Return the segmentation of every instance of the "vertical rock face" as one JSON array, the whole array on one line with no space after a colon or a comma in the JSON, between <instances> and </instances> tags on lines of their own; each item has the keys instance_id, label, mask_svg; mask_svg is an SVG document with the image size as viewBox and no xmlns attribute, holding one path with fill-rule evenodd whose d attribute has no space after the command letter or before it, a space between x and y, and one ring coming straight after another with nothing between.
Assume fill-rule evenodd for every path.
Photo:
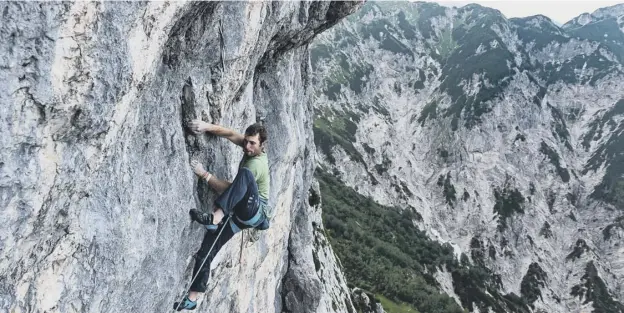
<instances>
[{"instance_id":1,"label":"vertical rock face","mask_svg":"<svg viewBox=\"0 0 624 313\"><path fill-rule=\"evenodd\" d=\"M0 204L0 312L110 312L129 311L166 312L188 286L193 256L205 231L187 218L189 208L206 208L215 195L193 176L188 163L195 157L220 178L233 179L241 152L223 139L189 134L184 125L195 117L241 130L257 120L266 123L270 132L268 145L272 182L270 198L276 213L270 229L262 233L258 241L249 242L247 234L235 236L216 259L208 293L199 310L219 312L301 312L294 308L304 307L306 312L319 312L329 293L345 289L344 283L320 287L306 240L314 236L307 215L310 209L307 197L312 175L314 148L311 135L311 109L306 97L308 72L307 41L357 8L357 2L196 2L1 3L0 48ZM334 311L343 311L352 304L346 299ZM300 304L289 301L290 296L301 299ZM289 275L299 265L301 273Z\"/></svg>"},{"instance_id":2,"label":"vertical rock face","mask_svg":"<svg viewBox=\"0 0 624 313\"><path fill-rule=\"evenodd\" d=\"M358 307L359 310L363 313L384 313L383 308L380 303L376 303L373 295L369 295L360 289L356 288L353 291L353 301L354 305Z\"/></svg>"},{"instance_id":3,"label":"vertical rock face","mask_svg":"<svg viewBox=\"0 0 624 313\"><path fill-rule=\"evenodd\" d=\"M466 282L440 271L437 278L442 289L471 311L520 312L624 312L624 274L622 242L624 235L624 191L622 145L624 98L624 10L623 4L578 17L560 28L543 15L507 20L499 11L475 5L449 9L432 3L400 3L378 2L368 4L333 29L316 38L311 54L315 91L315 137L321 165L354 190L382 204L417 211L423 219L415 222L433 239L452 244L458 256L464 254L473 264L486 265L495 281L485 294L477 292L484 282L471 280L478 288L466 289ZM506 297L493 299L496 292Z\"/></svg>"},{"instance_id":4,"label":"vertical rock face","mask_svg":"<svg viewBox=\"0 0 624 313\"><path fill-rule=\"evenodd\" d=\"M320 192L316 181L310 188L307 201L307 214L299 214L295 220L290 238L289 249L290 256L289 267L283 282L284 294L284 312L336 312L355 313L356 311L351 302L351 298L339 261L334 253L323 228L321 213Z\"/></svg>"}]
</instances>

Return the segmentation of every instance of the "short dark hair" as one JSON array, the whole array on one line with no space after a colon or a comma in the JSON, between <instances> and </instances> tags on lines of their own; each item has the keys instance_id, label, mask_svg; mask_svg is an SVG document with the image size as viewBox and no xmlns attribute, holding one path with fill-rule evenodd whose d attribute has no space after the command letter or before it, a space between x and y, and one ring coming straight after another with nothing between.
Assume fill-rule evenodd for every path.
<instances>
[{"instance_id":1,"label":"short dark hair","mask_svg":"<svg viewBox=\"0 0 624 313\"><path fill-rule=\"evenodd\" d=\"M267 132L266 127L259 123L255 123L251 125L245 130L245 136L250 136L259 135L260 144L262 144L267 138Z\"/></svg>"}]
</instances>

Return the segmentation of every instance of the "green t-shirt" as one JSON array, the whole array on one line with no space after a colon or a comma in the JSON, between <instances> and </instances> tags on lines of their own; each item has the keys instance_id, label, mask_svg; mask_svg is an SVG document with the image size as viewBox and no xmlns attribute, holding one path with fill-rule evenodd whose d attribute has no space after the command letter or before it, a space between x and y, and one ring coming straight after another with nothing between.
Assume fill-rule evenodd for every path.
<instances>
[{"instance_id":1,"label":"green t-shirt","mask_svg":"<svg viewBox=\"0 0 624 313\"><path fill-rule=\"evenodd\" d=\"M269 173L268 160L267 156L265 152L264 152L259 155L252 157L243 156L240 167L245 167L249 169L252 173L258 186L259 195L266 200L268 199L270 182L270 177Z\"/></svg>"}]
</instances>

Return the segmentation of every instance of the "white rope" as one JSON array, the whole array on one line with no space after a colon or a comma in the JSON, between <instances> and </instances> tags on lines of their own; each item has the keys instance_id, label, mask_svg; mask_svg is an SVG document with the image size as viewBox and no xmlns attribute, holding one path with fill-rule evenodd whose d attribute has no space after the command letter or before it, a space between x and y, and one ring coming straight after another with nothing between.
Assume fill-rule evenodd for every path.
<instances>
[{"instance_id":1,"label":"white rope","mask_svg":"<svg viewBox=\"0 0 624 313\"><path fill-rule=\"evenodd\" d=\"M208 252L204 258L199 269L192 280L190 285L187 289L185 293L184 297L186 297L186 295L189 291L195 280L201 271L202 268L204 264L218 240L223 231L225 227L228 227L227 223L228 223L231 217L229 214L224 224ZM174 310L177 311L184 298L182 300L178 302L178 304Z\"/></svg>"}]
</instances>

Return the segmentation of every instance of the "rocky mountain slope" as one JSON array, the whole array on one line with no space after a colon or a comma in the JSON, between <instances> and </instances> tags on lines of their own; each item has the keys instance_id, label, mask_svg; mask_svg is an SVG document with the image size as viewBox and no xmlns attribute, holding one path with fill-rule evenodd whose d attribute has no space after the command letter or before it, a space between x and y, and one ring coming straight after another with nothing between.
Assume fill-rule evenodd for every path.
<instances>
[{"instance_id":1,"label":"rocky mountain slope","mask_svg":"<svg viewBox=\"0 0 624 313\"><path fill-rule=\"evenodd\" d=\"M421 274L436 276L435 286L471 312L624 312L624 157L624 4L577 17L560 28L545 16L506 19L499 11L473 4L460 8L447 8L431 3L367 2L363 8L315 39L311 53L316 118L314 124L319 177L335 176L328 190L344 185L384 206L411 213L413 223L433 240L453 246L456 258L470 260L462 266L482 268L488 274L467 293L466 286L447 265ZM345 239L343 226L326 222L335 243ZM347 212L334 211L331 219L349 219ZM387 275L383 270L369 280Z\"/></svg>"},{"instance_id":2,"label":"rocky mountain slope","mask_svg":"<svg viewBox=\"0 0 624 313\"><path fill-rule=\"evenodd\" d=\"M188 161L196 157L220 178L233 179L241 152L223 139L190 136L185 126L190 119L199 118L241 130L254 121L265 121L270 133L271 203L276 209L271 228L261 233L258 241L250 241L247 232L235 236L215 259L209 290L198 312L354 312L349 293L330 246L312 246L325 238L313 225L321 225L319 210L308 203L314 165L311 110L308 93L309 60L307 42L355 10L359 2L175 2L0 2L0 104L0 245L0 312L170 312L172 303L181 297L189 282L194 255L205 232L198 224L189 222L188 209L198 207L206 209L214 195L193 175Z\"/></svg>"}]
</instances>

